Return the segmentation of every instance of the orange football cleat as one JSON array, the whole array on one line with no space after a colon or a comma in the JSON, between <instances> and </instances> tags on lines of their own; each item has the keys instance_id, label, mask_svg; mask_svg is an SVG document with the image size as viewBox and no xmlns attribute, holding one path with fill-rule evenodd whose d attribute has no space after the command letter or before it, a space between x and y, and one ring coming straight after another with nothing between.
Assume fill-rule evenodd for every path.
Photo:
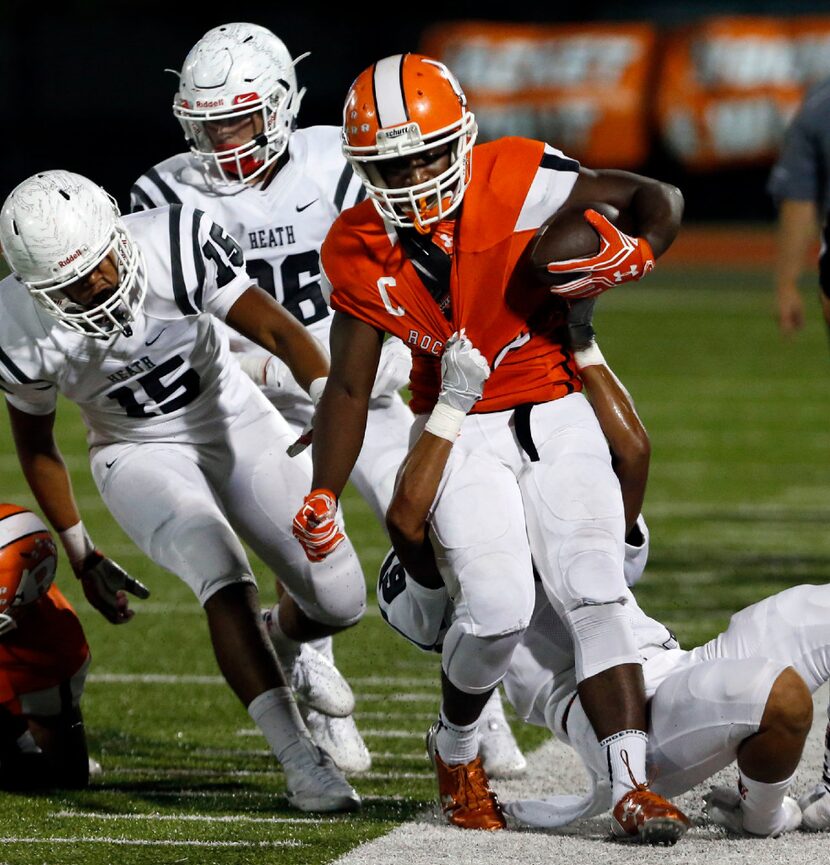
<instances>
[{"instance_id":1,"label":"orange football cleat","mask_svg":"<svg viewBox=\"0 0 830 865\"><path fill-rule=\"evenodd\" d=\"M690 821L682 811L666 799L650 790L645 784L639 784L618 801L612 812L612 834L619 839L666 846L674 845L691 825Z\"/></svg>"},{"instance_id":2,"label":"orange football cleat","mask_svg":"<svg viewBox=\"0 0 830 865\"><path fill-rule=\"evenodd\" d=\"M447 765L441 758L435 746L435 737L438 727L437 722L428 730L426 743L429 756L436 770L441 808L449 823L461 828L484 830L497 830L506 828L506 821L496 794L490 789L489 780L479 757L469 763L456 765Z\"/></svg>"}]
</instances>

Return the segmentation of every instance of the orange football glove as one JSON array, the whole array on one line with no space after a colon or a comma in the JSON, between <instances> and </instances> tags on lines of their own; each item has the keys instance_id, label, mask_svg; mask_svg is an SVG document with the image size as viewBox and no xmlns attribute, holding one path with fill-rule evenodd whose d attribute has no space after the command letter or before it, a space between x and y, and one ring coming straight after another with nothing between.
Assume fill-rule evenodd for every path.
<instances>
[{"instance_id":1,"label":"orange football glove","mask_svg":"<svg viewBox=\"0 0 830 865\"><path fill-rule=\"evenodd\" d=\"M337 511L337 499L332 491L320 488L311 491L304 499L303 505L293 520L292 532L303 548L308 559L313 562L320 562L333 552L340 543L346 539L335 520Z\"/></svg>"},{"instance_id":2,"label":"orange football glove","mask_svg":"<svg viewBox=\"0 0 830 865\"><path fill-rule=\"evenodd\" d=\"M550 263L545 267L551 274L575 273L575 278L560 285L551 287L550 292L569 299L575 299L595 296L621 283L638 280L655 267L655 256L646 238L634 238L620 231L605 217L594 209L586 209L584 216L600 237L600 250L596 255L585 258Z\"/></svg>"}]
</instances>

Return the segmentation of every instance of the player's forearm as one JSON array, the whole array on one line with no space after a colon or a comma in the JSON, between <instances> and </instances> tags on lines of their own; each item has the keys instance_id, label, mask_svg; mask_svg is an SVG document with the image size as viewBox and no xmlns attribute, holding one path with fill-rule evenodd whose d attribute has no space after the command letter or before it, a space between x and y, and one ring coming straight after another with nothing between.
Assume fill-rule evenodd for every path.
<instances>
[{"instance_id":1,"label":"player's forearm","mask_svg":"<svg viewBox=\"0 0 830 865\"><path fill-rule=\"evenodd\" d=\"M443 585L443 580L437 568L433 551L428 539L428 513L436 495L446 462L452 447L451 441L424 431L401 465L399 471L394 494L387 513L386 524L395 550L408 575L427 588L437 588Z\"/></svg>"},{"instance_id":2,"label":"player's forearm","mask_svg":"<svg viewBox=\"0 0 830 865\"><path fill-rule=\"evenodd\" d=\"M28 484L44 515L55 530L60 532L78 523L81 518L75 499L70 477L61 453L52 435L53 415L44 418L27 415L9 405L9 413L14 441L20 465Z\"/></svg>"},{"instance_id":3,"label":"player's forearm","mask_svg":"<svg viewBox=\"0 0 830 865\"><path fill-rule=\"evenodd\" d=\"M775 286L779 296L797 291L797 283L803 269L808 252L817 241L818 219L817 208L813 201L786 200L781 203L776 231L776 249L774 270Z\"/></svg>"},{"instance_id":4,"label":"player's forearm","mask_svg":"<svg viewBox=\"0 0 830 865\"><path fill-rule=\"evenodd\" d=\"M642 510L647 482L650 458L650 442L630 395L610 368L605 365L590 365L580 369L580 375L588 393L595 413L612 452L614 468L621 486L625 512L626 534L630 531Z\"/></svg>"},{"instance_id":5,"label":"player's forearm","mask_svg":"<svg viewBox=\"0 0 830 865\"><path fill-rule=\"evenodd\" d=\"M330 380L316 410L314 420L313 470L312 489L330 489L338 498L346 484L362 447L368 410L368 396L358 395Z\"/></svg>"},{"instance_id":6,"label":"player's forearm","mask_svg":"<svg viewBox=\"0 0 830 865\"><path fill-rule=\"evenodd\" d=\"M307 392L310 384L315 379L327 377L329 373L329 362L328 357L319 341L304 328L298 325L299 330L293 329L288 333L284 334L282 339L274 344L272 353L282 360L288 367L294 379Z\"/></svg>"}]
</instances>

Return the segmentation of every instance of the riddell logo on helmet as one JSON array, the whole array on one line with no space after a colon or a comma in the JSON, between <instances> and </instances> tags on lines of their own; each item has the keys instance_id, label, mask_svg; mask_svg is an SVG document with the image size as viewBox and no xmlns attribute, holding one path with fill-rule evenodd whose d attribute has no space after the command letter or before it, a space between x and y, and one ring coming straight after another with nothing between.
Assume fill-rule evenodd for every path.
<instances>
[{"instance_id":1,"label":"riddell logo on helmet","mask_svg":"<svg viewBox=\"0 0 830 865\"><path fill-rule=\"evenodd\" d=\"M218 99L208 100L203 100L197 99L195 105L196 109L207 109L225 106L225 101L223 97Z\"/></svg>"},{"instance_id":2,"label":"riddell logo on helmet","mask_svg":"<svg viewBox=\"0 0 830 865\"><path fill-rule=\"evenodd\" d=\"M63 268L73 262L83 254L83 251L79 248L64 259L59 260L58 263L59 267Z\"/></svg>"}]
</instances>

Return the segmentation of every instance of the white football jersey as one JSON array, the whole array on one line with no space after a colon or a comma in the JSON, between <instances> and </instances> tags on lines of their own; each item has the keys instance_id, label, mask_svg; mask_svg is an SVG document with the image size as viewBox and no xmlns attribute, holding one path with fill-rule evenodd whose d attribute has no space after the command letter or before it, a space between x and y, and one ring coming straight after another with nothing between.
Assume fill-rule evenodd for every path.
<instances>
[{"instance_id":1,"label":"white football jersey","mask_svg":"<svg viewBox=\"0 0 830 865\"><path fill-rule=\"evenodd\" d=\"M251 284L242 252L235 240L201 211L178 205L124 217L124 224L144 257L148 288L129 335L119 334L107 342L70 331L42 309L13 274L0 283L0 384L10 404L29 414L43 415L54 411L59 391L80 407L87 426L90 447L116 442L169 441L200 443L215 440L250 400L261 400L264 412L272 409L230 355L227 338L216 324Z\"/></svg>"},{"instance_id":2,"label":"white football jersey","mask_svg":"<svg viewBox=\"0 0 830 865\"><path fill-rule=\"evenodd\" d=\"M364 188L342 155L339 127L319 126L295 130L289 139L288 160L267 184L254 184L230 190L216 186L192 154L183 153L163 161L140 177L131 190L131 209L135 211L180 202L205 211L239 241L245 252L247 271L260 286L271 294L327 347L332 314L320 289L319 249L330 227L340 212L364 198ZM238 344L234 334L234 348L252 348L252 344Z\"/></svg>"}]
</instances>

